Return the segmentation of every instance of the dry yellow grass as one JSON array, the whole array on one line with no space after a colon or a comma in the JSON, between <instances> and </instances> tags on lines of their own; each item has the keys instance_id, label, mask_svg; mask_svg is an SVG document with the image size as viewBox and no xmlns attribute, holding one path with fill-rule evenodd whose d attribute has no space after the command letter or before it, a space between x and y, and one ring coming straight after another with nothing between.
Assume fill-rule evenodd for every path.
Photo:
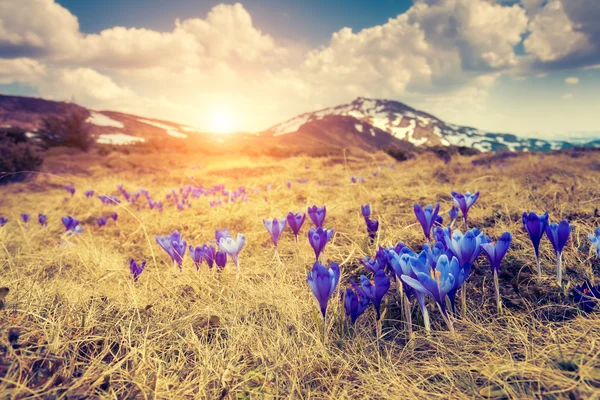
<instances>
[{"instance_id":1,"label":"dry yellow grass","mask_svg":"<svg viewBox=\"0 0 600 400\"><path fill-rule=\"evenodd\" d=\"M446 165L434 158L422 158L395 165L385 155L318 158L197 159L175 155L122 157L114 153L109 157L52 155L46 164L46 172L33 180L0 188L0 212L11 219L0 231L0 286L10 287L5 309L0 312L0 371L0 392L4 398L181 398L233 399L238 398L361 398L372 399L439 398L583 399L600 397L600 324L597 314L581 316L568 293L581 278L599 276L598 263L585 238L600 221L594 210L600 198L600 155L591 152L583 157L526 155L492 167L472 167L470 158L457 159ZM337 296L330 301L327 342L320 337L319 318L305 278L314 256L306 238L308 220L297 247L288 229L280 242L279 262L261 219L285 216L288 211L305 211L310 204L327 205L326 227L335 229L336 237L326 250L326 258L341 264L343 286L361 271L356 258L375 251L368 243L359 205L370 203L381 226L377 242L388 246L401 240L418 250L423 236L413 214L412 205L440 202L445 215L451 205L450 191L481 190L481 197L470 213L471 223L495 239L508 229L515 236L500 278L506 313L496 315L491 274L483 257L469 279L468 316L455 321L456 335L449 334L436 308L431 308L433 331L429 338L419 327L410 341L399 318L398 294L389 292L381 337L377 338L372 308L358 320L355 331L348 328ZM162 214L126 205L104 207L98 199L86 199L82 192L90 188L104 194L117 194L117 183L132 191L146 187L155 198L163 198L170 188L191 184L261 187L248 201L210 209L207 199L194 200L193 208L180 212L170 204ZM178 229L189 244L199 245L213 239L216 227L246 233L246 245L241 254L241 270L238 275L230 262L223 274L209 273L205 264L198 274L186 253L183 273L174 268L153 238ZM575 228L564 254L566 294L554 284L554 257L546 238L541 246L545 279L537 281L532 247L519 221L524 210L541 211L548 209L552 221L569 217ZM73 245L59 246L63 215L72 215L84 223L85 233L71 240ZM134 285L128 270L129 258L149 260L138 282ZM95 219L114 210L120 214L117 223L97 229ZM9 328L20 328L20 348L13 350L8 341ZM38 212L48 213L50 227L41 229L35 220ZM78 193L71 199L61 187L73 180ZM33 214L28 227L19 221L21 211ZM365 176L365 184L350 185L350 175ZM383 160L386 164L376 178L371 174ZM301 176L311 179L306 185L294 182ZM337 186L319 186L319 179ZM203 169L188 168L201 162ZM285 182L294 181L291 191Z\"/></svg>"}]
</instances>

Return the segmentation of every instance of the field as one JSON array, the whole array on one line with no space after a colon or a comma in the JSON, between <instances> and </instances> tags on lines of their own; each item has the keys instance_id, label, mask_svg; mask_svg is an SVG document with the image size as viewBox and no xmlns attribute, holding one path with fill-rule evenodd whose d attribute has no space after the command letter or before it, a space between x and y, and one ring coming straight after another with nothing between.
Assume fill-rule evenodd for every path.
<instances>
[{"instance_id":1,"label":"field","mask_svg":"<svg viewBox=\"0 0 600 400\"><path fill-rule=\"evenodd\" d=\"M600 263L586 236L600 224L600 153L525 154L475 166L472 161L486 156L456 157L446 164L431 153L400 163L384 154L351 153L316 158L220 157L198 158L191 155L77 154L55 151L47 159L43 172L28 181L0 187L0 214L10 219L0 230L0 285L10 288L0 317L0 391L3 398L91 398L222 399L260 398L377 399L430 398L600 399L600 320L597 313L582 314L570 291L586 277L598 281ZM433 326L430 336L421 328L418 307L413 305L414 335L408 336L394 284L384 299L382 326L378 329L372 307L350 328L337 292L330 298L325 338L321 329L321 318L306 279L315 257L307 239L308 217L297 245L289 228L284 231L276 253L262 218L285 217L289 211L305 211L311 205L327 205L326 227L336 231L325 251L325 260L339 263L342 274L339 288L348 287L348 280L367 273L357 259L374 254L378 245L393 246L400 240L418 251L425 237L414 215L413 204L440 203L445 220L452 205L451 191L481 191L481 196L469 213L470 223L495 240L505 231L513 232L513 243L501 266L500 287L504 308L502 316L496 312L493 281L487 260L481 255L469 278L466 316L454 318L455 334L450 333L433 302L429 306ZM198 272L187 253L180 273L154 239L177 231L194 247L214 240L216 228L246 234L246 244L241 253L239 273L230 261L223 271L209 271L205 263ZM558 287L555 277L555 255L547 238L541 244L543 279L537 279L534 251L520 219L524 211L549 212L551 222L566 218L575 226L563 255L565 285ZM192 207L180 211L165 197L171 189L191 185L209 187L220 184L233 189L245 185L249 200L209 207L210 196L192 199ZM132 192L142 188L165 204L163 213L130 204L105 205L95 196L86 199L83 192L119 196L119 183ZM381 226L374 243L370 245L359 206L369 203ZM85 229L80 235L66 236L60 218L69 215L78 219ZM129 272L129 259L149 261L136 283ZM99 229L95 219L118 212L118 219ZM37 213L48 214L48 227L37 224ZM76 191L73 197L63 188L73 182ZM31 212L31 220L26 225L18 215ZM364 177L364 182L351 183L351 176Z\"/></svg>"}]
</instances>

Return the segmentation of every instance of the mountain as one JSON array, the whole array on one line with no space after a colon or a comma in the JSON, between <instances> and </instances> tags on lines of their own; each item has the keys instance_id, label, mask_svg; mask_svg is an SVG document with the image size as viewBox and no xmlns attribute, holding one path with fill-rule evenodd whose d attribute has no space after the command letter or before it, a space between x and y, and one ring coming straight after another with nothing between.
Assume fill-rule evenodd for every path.
<instances>
[{"instance_id":1,"label":"mountain","mask_svg":"<svg viewBox=\"0 0 600 400\"><path fill-rule=\"evenodd\" d=\"M367 132L376 137L384 133L389 136L411 143L416 146L452 145L470 147L477 149L483 152L506 150L515 151L546 151L574 147L574 143L563 141L552 141L519 137L511 134L501 133L487 133L471 127L460 126L445 122L430 114L417 110L397 101L370 99L360 97L350 103L303 114L276 125L263 132L262 136L277 138L293 138L298 141L298 136L313 139L324 121L334 116L339 127L343 126L347 135L353 130L358 135L363 135ZM600 146L600 140L588 141L584 142L576 145Z\"/></svg>"},{"instance_id":2,"label":"mountain","mask_svg":"<svg viewBox=\"0 0 600 400\"><path fill-rule=\"evenodd\" d=\"M483 132L475 128L454 125L443 121L430 114L417 110L397 101L358 98L351 103L302 114L259 133L241 133L222 135L199 132L194 128L178 123L112 111L97 111L88 109L75 104L28 97L0 95L0 126L11 126L27 129L32 137L41 125L44 118L76 112L84 113L91 127L91 133L98 143L120 145L153 142L160 148L168 145L181 146L197 146L217 153L226 151L259 152L266 150L275 153L282 149L307 152L356 147L369 151L393 148L413 149L420 146L452 145L470 147L484 152L505 150L516 151L545 151L570 148L576 145L600 146L600 140L571 142L521 138L511 134Z\"/></svg>"}]
</instances>

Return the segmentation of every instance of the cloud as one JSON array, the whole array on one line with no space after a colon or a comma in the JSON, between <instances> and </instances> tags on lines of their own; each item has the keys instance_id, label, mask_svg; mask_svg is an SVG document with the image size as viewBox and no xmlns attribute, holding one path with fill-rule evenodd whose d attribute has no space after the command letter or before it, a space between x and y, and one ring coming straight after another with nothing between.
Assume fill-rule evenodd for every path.
<instances>
[{"instance_id":1,"label":"cloud","mask_svg":"<svg viewBox=\"0 0 600 400\"><path fill-rule=\"evenodd\" d=\"M573 76L565 78L564 82L567 84L569 84L574 85L579 84L580 80L578 77L574 77Z\"/></svg>"},{"instance_id":2,"label":"cloud","mask_svg":"<svg viewBox=\"0 0 600 400\"><path fill-rule=\"evenodd\" d=\"M14 59L0 59L0 84L23 83L32 85L41 80L46 74L47 70L44 64L41 63L34 59L26 58L18 58Z\"/></svg>"}]
</instances>

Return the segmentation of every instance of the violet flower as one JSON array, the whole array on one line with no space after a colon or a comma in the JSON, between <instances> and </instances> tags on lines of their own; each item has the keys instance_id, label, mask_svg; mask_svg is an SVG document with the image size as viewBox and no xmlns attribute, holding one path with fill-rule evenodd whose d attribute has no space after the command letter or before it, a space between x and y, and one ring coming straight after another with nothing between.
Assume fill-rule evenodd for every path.
<instances>
[{"instance_id":1,"label":"violet flower","mask_svg":"<svg viewBox=\"0 0 600 400\"><path fill-rule=\"evenodd\" d=\"M370 257L366 256L363 258L359 259L359 261L363 267L372 273L375 274L380 270L384 270L386 266L386 260L382 260L381 258L375 257L375 259L374 259Z\"/></svg>"},{"instance_id":2,"label":"violet flower","mask_svg":"<svg viewBox=\"0 0 600 400\"><path fill-rule=\"evenodd\" d=\"M30 218L30 214L25 213L21 213L21 219L22 219L24 223L28 223Z\"/></svg>"},{"instance_id":3,"label":"violet flower","mask_svg":"<svg viewBox=\"0 0 600 400\"><path fill-rule=\"evenodd\" d=\"M287 216L287 222L290 227L292 230L295 236L296 243L298 243L298 238L299 232L301 228L305 221L306 215L307 214L303 214L297 213L295 214L291 212L289 212Z\"/></svg>"},{"instance_id":4,"label":"violet flower","mask_svg":"<svg viewBox=\"0 0 600 400\"><path fill-rule=\"evenodd\" d=\"M112 212L110 216L113 220L114 221L116 222L118 218L118 214L116 212Z\"/></svg>"},{"instance_id":5,"label":"violet flower","mask_svg":"<svg viewBox=\"0 0 600 400\"><path fill-rule=\"evenodd\" d=\"M366 276L362 275L360 277L360 286L351 280L350 282L358 293L368 298L372 302L376 312L376 320L379 321L381 317L381 313L380 311L382 299L388 291L390 287L390 280L384 270L379 270L375 275L373 281L370 281Z\"/></svg>"},{"instance_id":6,"label":"violet flower","mask_svg":"<svg viewBox=\"0 0 600 400\"><path fill-rule=\"evenodd\" d=\"M491 243L485 243L481 244L481 248L487 257L490 263L490 267L492 271L494 280L497 308L499 315L502 311L502 305L500 296L498 276L502 260L506 254L513 238L509 232L504 232L501 236L497 243L495 245Z\"/></svg>"},{"instance_id":7,"label":"violet flower","mask_svg":"<svg viewBox=\"0 0 600 400\"><path fill-rule=\"evenodd\" d=\"M526 211L523 215L522 221L525 228L534 247L535 254L537 265L538 278L541 278L541 264L539 254L539 245L548 224L548 212L546 211L543 215L539 216L534 212L527 213Z\"/></svg>"},{"instance_id":8,"label":"violet flower","mask_svg":"<svg viewBox=\"0 0 600 400\"><path fill-rule=\"evenodd\" d=\"M562 283L562 252L565 245L568 240L573 227L569 223L567 220L563 220L558 224L553 222L547 225L545 231L547 236L551 242L556 253L557 259L557 281L560 286Z\"/></svg>"},{"instance_id":9,"label":"violet flower","mask_svg":"<svg viewBox=\"0 0 600 400\"><path fill-rule=\"evenodd\" d=\"M332 230L327 230L320 227L318 228L310 228L308 235L309 242L315 253L317 263L326 245L331 239L333 235L334 231Z\"/></svg>"},{"instance_id":10,"label":"violet flower","mask_svg":"<svg viewBox=\"0 0 600 400\"><path fill-rule=\"evenodd\" d=\"M329 299L334 292L339 282L340 276L340 270L337 263L332 263L329 268L319 262L315 262L311 271L308 272L307 279L308 284L311 290L319 304L319 307L324 319L326 318L326 311Z\"/></svg>"},{"instance_id":11,"label":"violet flower","mask_svg":"<svg viewBox=\"0 0 600 400\"><path fill-rule=\"evenodd\" d=\"M425 236L430 243L431 241L431 230L435 223L439 212L440 204L438 203L434 209L432 205L427 205L424 209L418 204L414 204L414 212L416 216L418 221L421 225L424 232Z\"/></svg>"},{"instance_id":12,"label":"violet flower","mask_svg":"<svg viewBox=\"0 0 600 400\"><path fill-rule=\"evenodd\" d=\"M286 225L287 224L286 219L280 219L274 218L273 220L269 220L263 219L263 223L265 227L270 234L275 247L277 247L280 236Z\"/></svg>"},{"instance_id":13,"label":"violet flower","mask_svg":"<svg viewBox=\"0 0 600 400\"><path fill-rule=\"evenodd\" d=\"M227 261L227 254L224 252L219 251L215 253L215 262L217 266L220 270L222 270L226 267Z\"/></svg>"},{"instance_id":14,"label":"violet flower","mask_svg":"<svg viewBox=\"0 0 600 400\"><path fill-rule=\"evenodd\" d=\"M370 300L366 295L360 295L356 292L350 288L347 288L343 299L344 303L344 307L346 315L350 317L352 326L354 325L358 317L360 317L368 307Z\"/></svg>"},{"instance_id":15,"label":"violet flower","mask_svg":"<svg viewBox=\"0 0 600 400\"><path fill-rule=\"evenodd\" d=\"M379 225L379 221L377 220L372 220L368 218L364 218L366 223L368 236L372 243L373 243L377 234L378 229Z\"/></svg>"},{"instance_id":16,"label":"violet flower","mask_svg":"<svg viewBox=\"0 0 600 400\"><path fill-rule=\"evenodd\" d=\"M176 229L172 234L164 237L156 236L156 241L165 251L169 255L173 262L177 264L181 272L182 270L182 262L186 251L187 243L183 240L181 236Z\"/></svg>"},{"instance_id":17,"label":"violet flower","mask_svg":"<svg viewBox=\"0 0 600 400\"><path fill-rule=\"evenodd\" d=\"M371 212L371 208L370 204L365 204L367 205L361 205L361 212L363 216L365 219L370 218Z\"/></svg>"},{"instance_id":18,"label":"violet flower","mask_svg":"<svg viewBox=\"0 0 600 400\"><path fill-rule=\"evenodd\" d=\"M221 238L224 238L231 237L231 235L228 230L228 229L225 228L221 230L217 229L215 233L215 237L217 244L218 244Z\"/></svg>"},{"instance_id":19,"label":"violet flower","mask_svg":"<svg viewBox=\"0 0 600 400\"><path fill-rule=\"evenodd\" d=\"M38 214L38 221L41 226L46 226L48 225L47 220L47 216L44 214L40 214L42 213Z\"/></svg>"},{"instance_id":20,"label":"violet flower","mask_svg":"<svg viewBox=\"0 0 600 400\"><path fill-rule=\"evenodd\" d=\"M450 226L452 226L457 218L458 216L459 211L455 204L453 205L449 212L448 211L450 222Z\"/></svg>"},{"instance_id":21,"label":"violet flower","mask_svg":"<svg viewBox=\"0 0 600 400\"><path fill-rule=\"evenodd\" d=\"M71 185L70 186L66 186L64 187L66 191L70 193L72 197L75 193L76 189Z\"/></svg>"},{"instance_id":22,"label":"violet flower","mask_svg":"<svg viewBox=\"0 0 600 400\"><path fill-rule=\"evenodd\" d=\"M452 190L451 194L456 205L460 210L463 216L465 227L468 227L467 218L468 212L472 205L476 202L479 197L480 193L479 191L473 194L467 192L463 194L453 191Z\"/></svg>"},{"instance_id":23,"label":"violet flower","mask_svg":"<svg viewBox=\"0 0 600 400\"><path fill-rule=\"evenodd\" d=\"M314 224L316 228L322 228L326 215L326 206L320 207L315 206L317 205L313 205L313 206L308 208L308 214L310 218Z\"/></svg>"},{"instance_id":24,"label":"violet flower","mask_svg":"<svg viewBox=\"0 0 600 400\"><path fill-rule=\"evenodd\" d=\"M8 221L8 219L3 216L0 216L0 227L3 227Z\"/></svg>"},{"instance_id":25,"label":"violet flower","mask_svg":"<svg viewBox=\"0 0 600 400\"><path fill-rule=\"evenodd\" d=\"M106 217L100 217L99 219L98 217L97 223L99 227L102 227L106 225L108 218Z\"/></svg>"},{"instance_id":26,"label":"violet flower","mask_svg":"<svg viewBox=\"0 0 600 400\"><path fill-rule=\"evenodd\" d=\"M143 260L141 264L137 264L137 263L134 259L130 259L130 272L133 276L134 282L137 282L139 277L143 271L146 265L146 260Z\"/></svg>"},{"instance_id":27,"label":"violet flower","mask_svg":"<svg viewBox=\"0 0 600 400\"><path fill-rule=\"evenodd\" d=\"M585 313L589 313L593 310L600 299L600 286L594 287L587 278L582 285L577 285L573 290L574 299L578 304L581 310L585 312Z\"/></svg>"},{"instance_id":28,"label":"violet flower","mask_svg":"<svg viewBox=\"0 0 600 400\"><path fill-rule=\"evenodd\" d=\"M82 232L83 232L83 228L80 226L79 221L78 221L74 218L70 216L66 216L62 218L62 222L65 227L67 232L70 232L74 234L78 234Z\"/></svg>"},{"instance_id":29,"label":"violet flower","mask_svg":"<svg viewBox=\"0 0 600 400\"><path fill-rule=\"evenodd\" d=\"M199 270L202 261L206 261L209 269L212 269L215 257L216 250L214 246L208 246L206 243L202 246L198 246L194 248L191 244L189 247L189 252L191 257L195 264L197 270Z\"/></svg>"},{"instance_id":30,"label":"violet flower","mask_svg":"<svg viewBox=\"0 0 600 400\"><path fill-rule=\"evenodd\" d=\"M588 238L592 245L595 247L597 255L600 256L600 228L597 227L594 234L590 234L589 233Z\"/></svg>"},{"instance_id":31,"label":"violet flower","mask_svg":"<svg viewBox=\"0 0 600 400\"><path fill-rule=\"evenodd\" d=\"M92 197L94 194L94 190L88 190L84 192L84 196L85 194L86 198L88 198Z\"/></svg>"},{"instance_id":32,"label":"violet flower","mask_svg":"<svg viewBox=\"0 0 600 400\"><path fill-rule=\"evenodd\" d=\"M218 244L220 250L224 252L231 257L237 269L239 270L239 255L245 243L245 236L239 232L235 240L232 236L222 237L219 239Z\"/></svg>"}]
</instances>

